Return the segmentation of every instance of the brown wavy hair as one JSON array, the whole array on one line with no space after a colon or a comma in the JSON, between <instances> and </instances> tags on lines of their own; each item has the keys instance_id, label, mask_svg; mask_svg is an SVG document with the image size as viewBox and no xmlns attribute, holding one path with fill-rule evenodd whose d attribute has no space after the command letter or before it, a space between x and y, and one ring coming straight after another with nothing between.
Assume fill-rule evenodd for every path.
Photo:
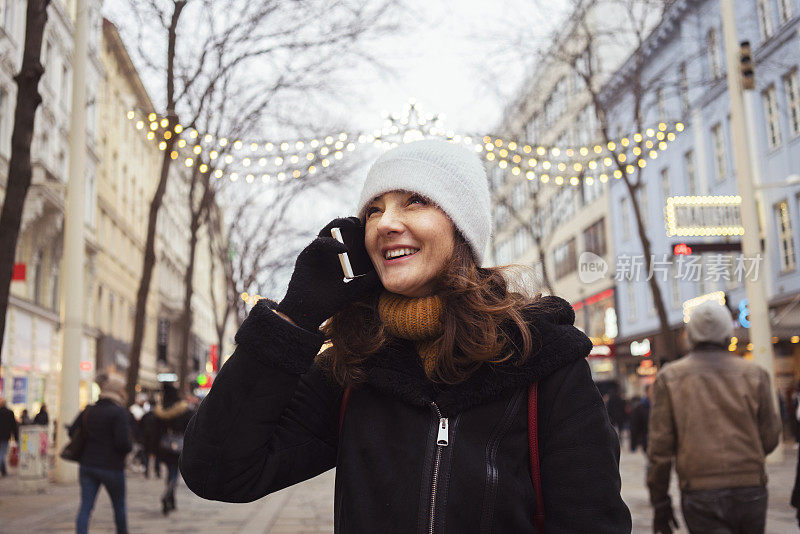
<instances>
[{"instance_id":1,"label":"brown wavy hair","mask_svg":"<svg viewBox=\"0 0 800 534\"><path fill-rule=\"evenodd\" d=\"M443 334L436 340L439 356L431 379L438 382L453 384L464 381L483 364L505 362L515 353L520 355L516 363L522 363L531 353L533 345L531 330L525 319L524 311L540 307L540 294L533 298L510 290L506 274L507 268L482 268L478 266L466 240L456 231L454 252L439 276L436 293L442 298ZM337 382L343 386L364 382L365 376L363 364L386 344L389 337L378 315L378 293L350 304L327 322L322 329L332 346L319 361L330 369Z\"/></svg>"}]
</instances>

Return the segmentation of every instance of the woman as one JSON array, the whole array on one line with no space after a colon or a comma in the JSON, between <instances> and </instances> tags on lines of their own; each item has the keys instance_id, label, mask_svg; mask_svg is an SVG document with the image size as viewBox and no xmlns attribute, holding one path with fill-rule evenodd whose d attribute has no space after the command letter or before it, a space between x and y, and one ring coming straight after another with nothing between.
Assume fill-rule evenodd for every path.
<instances>
[{"instance_id":1,"label":"woman","mask_svg":"<svg viewBox=\"0 0 800 534\"><path fill-rule=\"evenodd\" d=\"M251 501L336 467L335 518L336 532L534 532L536 501L530 469L527 402L528 385L538 381L538 443L547 532L631 532L630 514L620 497L619 444L585 360L592 343L572 325L574 314L568 303L555 297L526 298L509 290L501 269L479 268L490 233L490 201L485 171L475 152L441 141L426 140L404 145L381 156L370 169L359 203L359 218L335 219L299 256L285 297L278 306L266 300L258 301L236 335L237 346L188 428L180 467L189 488L204 498L233 502ZM345 283L337 256L345 248L329 237L331 226L362 228L365 246L376 271ZM316 357L326 339L333 347ZM323 333L317 329L329 317ZM341 410L345 389L348 401Z\"/></svg>"},{"instance_id":2,"label":"woman","mask_svg":"<svg viewBox=\"0 0 800 534\"><path fill-rule=\"evenodd\" d=\"M179 456L183 446L184 432L192 414L188 403L180 398L178 391L172 384L164 383L162 405L156 407L154 412L158 422L159 434L159 444L158 461L155 468L158 472L158 462L164 463L167 467L167 474L165 490L161 497L162 513L166 515L176 508L175 499L175 490L177 486Z\"/></svg>"},{"instance_id":3,"label":"woman","mask_svg":"<svg viewBox=\"0 0 800 534\"><path fill-rule=\"evenodd\" d=\"M112 501L115 525L117 534L124 534L128 533L125 500L126 487L124 469L126 455L133 449L128 422L128 413L125 407L126 402L125 383L124 379L116 373L109 372L98 376L97 383L100 388L99 400L93 405L86 407L78 416L67 431L71 437L77 432L84 431L86 438L84 447L79 463L79 479L81 494L81 500L76 523L76 534L87 534L91 514L100 485L105 487Z\"/></svg>"}]
</instances>

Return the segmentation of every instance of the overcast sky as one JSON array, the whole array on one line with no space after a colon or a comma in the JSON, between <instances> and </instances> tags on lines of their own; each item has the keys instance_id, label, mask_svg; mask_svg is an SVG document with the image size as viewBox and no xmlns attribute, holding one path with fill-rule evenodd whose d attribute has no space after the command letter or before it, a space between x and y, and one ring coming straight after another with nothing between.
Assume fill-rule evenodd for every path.
<instances>
[{"instance_id":1,"label":"overcast sky","mask_svg":"<svg viewBox=\"0 0 800 534\"><path fill-rule=\"evenodd\" d=\"M539 0L500 0L493 2L482 0L404 0L410 9L406 14L407 22L402 32L374 43L371 52L380 59L390 73L368 69L353 76L348 96L335 101L341 109L331 114L341 116L354 129L370 132L383 126L382 111L400 112L411 97L423 112L444 114L443 127L464 134L484 134L495 130L504 107L517 92L525 73L535 66L529 51L547 42L552 25L560 18L559 6L569 0L551 0L543 9ZM360 185L366 173L364 166L353 173L351 186L339 194L326 191L324 195L306 199L297 211L297 225L308 232L320 227L333 217L348 214L354 207ZM128 0L107 0L104 9L105 16L117 24L124 39L135 33L124 27L132 20L124 14ZM136 62L135 43L126 43ZM522 47L514 45L521 40L525 43ZM159 90L150 86L151 95Z\"/></svg>"}]
</instances>

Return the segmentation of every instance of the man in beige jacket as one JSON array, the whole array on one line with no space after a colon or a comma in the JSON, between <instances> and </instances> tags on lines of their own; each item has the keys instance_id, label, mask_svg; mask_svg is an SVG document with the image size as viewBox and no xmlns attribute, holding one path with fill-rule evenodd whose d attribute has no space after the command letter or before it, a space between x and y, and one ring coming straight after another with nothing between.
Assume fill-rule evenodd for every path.
<instances>
[{"instance_id":1,"label":"man in beige jacket","mask_svg":"<svg viewBox=\"0 0 800 534\"><path fill-rule=\"evenodd\" d=\"M653 531L657 534L671 534L673 528L677 528L668 491L672 462L675 457L681 495L681 506L688 530L692 533L764 533L767 505L765 457L778 445L781 423L774 405L768 374L759 366L726 350L734 329L728 309L715 302L705 302L694 309L685 328L692 350L687 356L665 366L658 374L653 385L648 444L649 463L647 480L654 512Z\"/></svg>"}]
</instances>

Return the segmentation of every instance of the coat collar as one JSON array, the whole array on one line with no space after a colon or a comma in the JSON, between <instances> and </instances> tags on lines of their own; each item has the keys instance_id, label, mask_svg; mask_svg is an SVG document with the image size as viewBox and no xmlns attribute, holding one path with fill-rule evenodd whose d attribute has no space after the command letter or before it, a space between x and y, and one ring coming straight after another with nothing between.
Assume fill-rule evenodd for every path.
<instances>
[{"instance_id":1,"label":"coat collar","mask_svg":"<svg viewBox=\"0 0 800 534\"><path fill-rule=\"evenodd\" d=\"M557 370L589 354L593 344L583 333L573 326L574 314L568 303L558 298L561 308L554 313L531 313L528 317L528 324L534 339L533 354L520 364L518 355L498 364L484 364L464 382L451 386L437 385L428 380L412 342L396 339L366 362L367 383L378 390L414 405L427 407L434 400L443 414L454 415L469 408L486 403L513 389L527 386L545 378ZM544 297L554 299L558 297Z\"/></svg>"}]
</instances>

